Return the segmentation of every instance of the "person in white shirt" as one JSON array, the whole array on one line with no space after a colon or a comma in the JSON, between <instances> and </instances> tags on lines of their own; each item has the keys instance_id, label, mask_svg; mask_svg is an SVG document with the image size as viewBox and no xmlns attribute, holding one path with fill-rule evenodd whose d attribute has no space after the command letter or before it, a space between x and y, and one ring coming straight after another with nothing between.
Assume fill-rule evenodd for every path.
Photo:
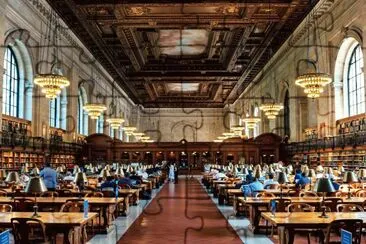
<instances>
[{"instance_id":1,"label":"person in white shirt","mask_svg":"<svg viewBox=\"0 0 366 244\"><path fill-rule=\"evenodd\" d=\"M219 172L212 177L215 179L229 178L225 175L227 174L225 174L221 171Z\"/></svg>"}]
</instances>

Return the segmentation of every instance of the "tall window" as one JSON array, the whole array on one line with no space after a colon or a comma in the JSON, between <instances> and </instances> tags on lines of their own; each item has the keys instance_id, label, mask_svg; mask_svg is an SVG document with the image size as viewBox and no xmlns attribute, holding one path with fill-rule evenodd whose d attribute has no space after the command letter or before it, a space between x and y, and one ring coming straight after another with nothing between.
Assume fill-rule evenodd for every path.
<instances>
[{"instance_id":1,"label":"tall window","mask_svg":"<svg viewBox=\"0 0 366 244\"><path fill-rule=\"evenodd\" d=\"M285 95L284 104L284 135L286 135L290 137L290 115L289 98L289 91L287 90Z\"/></svg>"},{"instance_id":2,"label":"tall window","mask_svg":"<svg viewBox=\"0 0 366 244\"><path fill-rule=\"evenodd\" d=\"M357 45L352 51L348 65L347 78L348 98L349 116L360 114L365 112L365 97L364 74L363 69L364 65L362 51L360 45Z\"/></svg>"},{"instance_id":3,"label":"tall window","mask_svg":"<svg viewBox=\"0 0 366 244\"><path fill-rule=\"evenodd\" d=\"M103 133L104 125L104 116L105 115L101 114L96 121L96 133Z\"/></svg>"},{"instance_id":4,"label":"tall window","mask_svg":"<svg viewBox=\"0 0 366 244\"><path fill-rule=\"evenodd\" d=\"M84 135L88 135L88 116L85 112L83 108L83 106L87 103L85 91L83 89L79 89L78 94L78 105L77 116L78 128L77 132L80 134Z\"/></svg>"},{"instance_id":5,"label":"tall window","mask_svg":"<svg viewBox=\"0 0 366 244\"><path fill-rule=\"evenodd\" d=\"M49 126L52 127L57 128L58 126L59 116L59 111L58 102L60 98L59 99L59 95L58 97L49 101Z\"/></svg>"},{"instance_id":6,"label":"tall window","mask_svg":"<svg viewBox=\"0 0 366 244\"><path fill-rule=\"evenodd\" d=\"M114 138L114 131L115 131L110 125L110 134L109 132L110 137Z\"/></svg>"},{"instance_id":7,"label":"tall window","mask_svg":"<svg viewBox=\"0 0 366 244\"><path fill-rule=\"evenodd\" d=\"M4 63L3 86L3 102L2 111L4 114L16 117L19 117L19 81L20 83L19 74L19 70L17 62L13 50L8 46L5 51Z\"/></svg>"}]
</instances>

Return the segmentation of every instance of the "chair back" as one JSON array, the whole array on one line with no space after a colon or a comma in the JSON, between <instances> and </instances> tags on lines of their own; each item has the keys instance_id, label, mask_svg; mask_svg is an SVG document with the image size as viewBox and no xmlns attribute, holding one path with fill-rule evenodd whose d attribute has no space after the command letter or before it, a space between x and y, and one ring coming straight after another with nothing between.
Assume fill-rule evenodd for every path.
<instances>
[{"instance_id":1,"label":"chair back","mask_svg":"<svg viewBox=\"0 0 366 244\"><path fill-rule=\"evenodd\" d=\"M104 197L103 193L101 192L90 192L86 194L85 193L85 197Z\"/></svg>"},{"instance_id":2,"label":"chair back","mask_svg":"<svg viewBox=\"0 0 366 244\"><path fill-rule=\"evenodd\" d=\"M355 194L356 197L366 197L366 190L362 189L360 190L358 190Z\"/></svg>"},{"instance_id":3,"label":"chair back","mask_svg":"<svg viewBox=\"0 0 366 244\"><path fill-rule=\"evenodd\" d=\"M22 212L29 212L33 211L33 207L35 202L34 201L33 199L25 198L15 198L13 204L13 208L14 206L15 211Z\"/></svg>"},{"instance_id":4,"label":"chair back","mask_svg":"<svg viewBox=\"0 0 366 244\"><path fill-rule=\"evenodd\" d=\"M60 197L68 197L72 196L72 194L71 190L65 189L61 189L56 191L58 192L58 193Z\"/></svg>"},{"instance_id":5,"label":"chair back","mask_svg":"<svg viewBox=\"0 0 366 244\"><path fill-rule=\"evenodd\" d=\"M272 200L272 201L276 201L277 208L276 209L277 212L286 212L287 207L292 203L291 198L275 198L273 199ZM271 209L271 207L270 205L268 209ZM271 204L272 203L268 204L271 205Z\"/></svg>"},{"instance_id":6,"label":"chair back","mask_svg":"<svg viewBox=\"0 0 366 244\"><path fill-rule=\"evenodd\" d=\"M12 212L13 206L9 204L0 204L0 212L4 213L5 212Z\"/></svg>"},{"instance_id":7,"label":"chair back","mask_svg":"<svg viewBox=\"0 0 366 244\"><path fill-rule=\"evenodd\" d=\"M115 193L113 188L112 187L108 187L106 188L102 188L102 189L101 191L104 197L115 197Z\"/></svg>"},{"instance_id":8,"label":"chair back","mask_svg":"<svg viewBox=\"0 0 366 244\"><path fill-rule=\"evenodd\" d=\"M82 199L68 199L61 207L60 212L83 212L84 210L84 200Z\"/></svg>"},{"instance_id":9,"label":"chair back","mask_svg":"<svg viewBox=\"0 0 366 244\"><path fill-rule=\"evenodd\" d=\"M59 193L55 191L48 191L43 193L42 192L41 197L50 197L54 198L55 197L59 197Z\"/></svg>"},{"instance_id":10,"label":"chair back","mask_svg":"<svg viewBox=\"0 0 366 244\"><path fill-rule=\"evenodd\" d=\"M257 199L258 198L267 197L271 197L275 198L275 195L273 193L267 192L260 192L256 194Z\"/></svg>"},{"instance_id":11,"label":"chair back","mask_svg":"<svg viewBox=\"0 0 366 244\"><path fill-rule=\"evenodd\" d=\"M119 187L119 189L131 189L131 187L127 184L120 184Z\"/></svg>"},{"instance_id":12,"label":"chair back","mask_svg":"<svg viewBox=\"0 0 366 244\"><path fill-rule=\"evenodd\" d=\"M317 193L316 192L306 191L302 191L299 193L299 197L318 197Z\"/></svg>"},{"instance_id":13,"label":"chair back","mask_svg":"<svg viewBox=\"0 0 366 244\"><path fill-rule=\"evenodd\" d=\"M0 197L6 197L7 195L7 191L6 191L2 189L0 189Z\"/></svg>"},{"instance_id":14,"label":"chair back","mask_svg":"<svg viewBox=\"0 0 366 244\"><path fill-rule=\"evenodd\" d=\"M45 224L40 220L35 218L12 218L11 220L12 232L14 237L15 243L20 244L37 243L46 242L47 240L45 228L46 230L46 228ZM34 234L36 231L40 233L36 237Z\"/></svg>"},{"instance_id":15,"label":"chair back","mask_svg":"<svg viewBox=\"0 0 366 244\"><path fill-rule=\"evenodd\" d=\"M335 196L339 198L346 197L348 196L348 192L341 191L337 191L335 194ZM351 197L353 195L351 192Z\"/></svg>"},{"instance_id":16,"label":"chair back","mask_svg":"<svg viewBox=\"0 0 366 244\"><path fill-rule=\"evenodd\" d=\"M304 203L292 203L288 205L288 207L287 211L290 212L314 212L315 208L312 206L308 204Z\"/></svg>"},{"instance_id":17,"label":"chair back","mask_svg":"<svg viewBox=\"0 0 366 244\"><path fill-rule=\"evenodd\" d=\"M361 234L362 230L363 220L359 219L342 219L338 220L333 220L329 225L326 230L325 240L325 244L328 244L338 242L340 243L340 230L343 229L352 233L352 243L355 244L360 244L361 242ZM335 237L333 233L337 234ZM336 238L338 240L332 240Z\"/></svg>"},{"instance_id":18,"label":"chair back","mask_svg":"<svg viewBox=\"0 0 366 244\"><path fill-rule=\"evenodd\" d=\"M364 212L364 210L362 206L355 204L338 204L337 207L337 212Z\"/></svg>"},{"instance_id":19,"label":"chair back","mask_svg":"<svg viewBox=\"0 0 366 244\"><path fill-rule=\"evenodd\" d=\"M337 205L341 203L343 203L343 199L338 197L329 197L324 200L324 205L329 208L332 212L336 212L337 210Z\"/></svg>"}]
</instances>

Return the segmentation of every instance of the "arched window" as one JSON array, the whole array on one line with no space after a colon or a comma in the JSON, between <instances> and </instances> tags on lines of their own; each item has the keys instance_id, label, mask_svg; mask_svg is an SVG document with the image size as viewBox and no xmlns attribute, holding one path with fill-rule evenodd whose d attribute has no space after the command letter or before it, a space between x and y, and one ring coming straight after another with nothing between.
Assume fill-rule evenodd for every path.
<instances>
[{"instance_id":1,"label":"arched window","mask_svg":"<svg viewBox=\"0 0 366 244\"><path fill-rule=\"evenodd\" d=\"M59 104L60 98L58 95L58 97L49 101L49 126L51 127L58 128L59 126Z\"/></svg>"},{"instance_id":2,"label":"arched window","mask_svg":"<svg viewBox=\"0 0 366 244\"><path fill-rule=\"evenodd\" d=\"M78 128L77 132L80 134L84 135L88 135L88 116L86 112L84 111L83 106L87 103L87 99L85 90L82 88L81 87L78 91L78 105L77 116Z\"/></svg>"},{"instance_id":3,"label":"arched window","mask_svg":"<svg viewBox=\"0 0 366 244\"><path fill-rule=\"evenodd\" d=\"M286 136L290 137L290 115L289 98L289 91L287 90L285 94L284 103L284 135L288 135Z\"/></svg>"},{"instance_id":4,"label":"arched window","mask_svg":"<svg viewBox=\"0 0 366 244\"><path fill-rule=\"evenodd\" d=\"M110 137L114 138L114 130L110 125L109 129L110 127L109 133Z\"/></svg>"},{"instance_id":5,"label":"arched window","mask_svg":"<svg viewBox=\"0 0 366 244\"><path fill-rule=\"evenodd\" d=\"M123 129L121 128L120 127L118 131L119 133L119 139L122 140L123 140Z\"/></svg>"},{"instance_id":6,"label":"arched window","mask_svg":"<svg viewBox=\"0 0 366 244\"><path fill-rule=\"evenodd\" d=\"M101 114L96 121L96 133L103 133L104 125L104 114Z\"/></svg>"},{"instance_id":7,"label":"arched window","mask_svg":"<svg viewBox=\"0 0 366 244\"><path fill-rule=\"evenodd\" d=\"M20 117L19 110L20 97L19 93L20 86L19 71L18 64L13 51L11 47L7 47L5 51L4 63L3 86L3 98L2 113L12 116L16 117Z\"/></svg>"},{"instance_id":8,"label":"arched window","mask_svg":"<svg viewBox=\"0 0 366 244\"><path fill-rule=\"evenodd\" d=\"M362 50L359 44L354 47L354 48L350 50L351 54L349 60L346 74L347 90L346 102L348 109L348 116L351 116L363 113L365 112L365 94L364 75L363 68L364 66Z\"/></svg>"}]
</instances>

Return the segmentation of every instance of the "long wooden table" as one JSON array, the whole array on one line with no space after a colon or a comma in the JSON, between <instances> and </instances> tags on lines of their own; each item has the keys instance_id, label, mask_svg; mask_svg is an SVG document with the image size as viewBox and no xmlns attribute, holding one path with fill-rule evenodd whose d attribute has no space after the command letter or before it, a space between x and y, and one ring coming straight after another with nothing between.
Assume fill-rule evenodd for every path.
<instances>
[{"instance_id":1,"label":"long wooden table","mask_svg":"<svg viewBox=\"0 0 366 244\"><path fill-rule=\"evenodd\" d=\"M53 233L55 234L60 233L64 233L64 243L72 243L76 244L81 243L86 243L87 238L83 233L83 227L89 222L97 217L97 213L93 213L89 212L87 218L84 218L84 213L75 213L53 212L39 212L40 217L36 218L40 220L46 225L46 231L49 233ZM5 228L11 228L11 218L30 218L34 212L7 212L5 213L0 213L0 227ZM73 238L69 239L69 233L72 233L72 237Z\"/></svg>"},{"instance_id":2,"label":"long wooden table","mask_svg":"<svg viewBox=\"0 0 366 244\"><path fill-rule=\"evenodd\" d=\"M54 206L59 209L67 200L84 200L84 199L88 200L90 206L100 207L103 219L103 224L99 226L98 231L100 233L108 233L108 228L112 222L112 217L113 213L116 209L117 205L124 201L124 197L119 197L118 199L105 197L101 198L95 197L80 198L74 197L37 197L37 203L41 208L48 206ZM25 199L22 197L11 198L9 197L0 197L0 203L12 204L13 205L16 199ZM34 200L34 198L30 197L26 197L24 198Z\"/></svg>"},{"instance_id":3,"label":"long wooden table","mask_svg":"<svg viewBox=\"0 0 366 244\"><path fill-rule=\"evenodd\" d=\"M278 229L279 241L280 244L294 243L294 229L322 229L327 227L333 220L346 219L362 219L365 226L366 224L366 212L349 212L345 213L339 212L331 212L327 213L328 218L320 218L321 212L300 212L284 213L284 212L272 214L271 212L261 212L262 217ZM288 233L288 240L286 237L286 233Z\"/></svg>"},{"instance_id":4,"label":"long wooden table","mask_svg":"<svg viewBox=\"0 0 366 244\"><path fill-rule=\"evenodd\" d=\"M252 197L243 198L245 197L240 197L236 200L241 203L249 207L249 212L250 228L254 233L258 233L261 213L261 207L268 207L270 202L273 198L269 197L258 198ZM291 203L306 203L316 207L316 209L320 209L322 202L322 197L291 197ZM366 198L360 197L353 197L349 199L345 197L342 199L344 203L352 203L362 205Z\"/></svg>"}]
</instances>

